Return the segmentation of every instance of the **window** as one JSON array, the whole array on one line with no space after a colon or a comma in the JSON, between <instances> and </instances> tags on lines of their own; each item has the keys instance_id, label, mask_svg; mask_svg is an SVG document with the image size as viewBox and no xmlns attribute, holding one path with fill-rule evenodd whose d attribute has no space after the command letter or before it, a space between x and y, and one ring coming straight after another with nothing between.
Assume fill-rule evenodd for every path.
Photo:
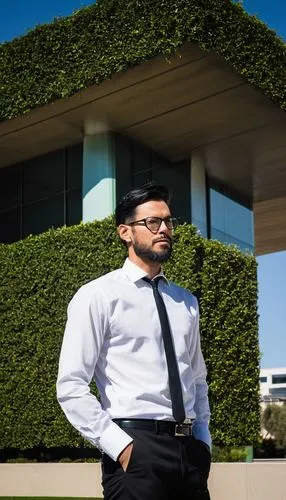
<instances>
[{"instance_id":1,"label":"window","mask_svg":"<svg viewBox=\"0 0 286 500\"><path fill-rule=\"evenodd\" d=\"M68 148L54 151L13 166L0 169L0 242L9 243L16 241L30 234L38 234L52 227L56 228L65 224L69 225L79 223L82 217L82 199L81 195L82 187L82 165L83 149L81 143Z\"/></svg>"},{"instance_id":2,"label":"window","mask_svg":"<svg viewBox=\"0 0 286 500\"><path fill-rule=\"evenodd\" d=\"M180 218L184 222L191 222L191 204L190 197L191 199L190 185L190 167L188 161L172 162L165 160L165 165L157 167L152 170L153 181L159 184L165 185L169 188L171 195L171 210L173 215Z\"/></svg>"},{"instance_id":3,"label":"window","mask_svg":"<svg viewBox=\"0 0 286 500\"><path fill-rule=\"evenodd\" d=\"M130 141L127 137L116 134L115 137L115 153L116 175L116 199L119 201L126 193L132 189L132 150Z\"/></svg>"},{"instance_id":4,"label":"window","mask_svg":"<svg viewBox=\"0 0 286 500\"><path fill-rule=\"evenodd\" d=\"M272 375L272 384L286 384L286 374L274 374L276 375Z\"/></svg>"},{"instance_id":5,"label":"window","mask_svg":"<svg viewBox=\"0 0 286 500\"><path fill-rule=\"evenodd\" d=\"M282 388L270 388L270 391L269 391L271 395L274 395L278 397L285 397L286 395L286 387Z\"/></svg>"},{"instance_id":6,"label":"window","mask_svg":"<svg viewBox=\"0 0 286 500\"><path fill-rule=\"evenodd\" d=\"M10 243L18 240L21 238L20 229L20 211L17 207L16 209L8 210L4 212L0 213L0 227L1 243Z\"/></svg>"},{"instance_id":7,"label":"window","mask_svg":"<svg viewBox=\"0 0 286 500\"><path fill-rule=\"evenodd\" d=\"M70 147L65 150L66 152L66 189L68 192L75 189L82 188L82 173L83 153L83 149L82 144L77 144Z\"/></svg>"},{"instance_id":8,"label":"window","mask_svg":"<svg viewBox=\"0 0 286 500\"><path fill-rule=\"evenodd\" d=\"M64 196L62 192L61 194L48 198L39 202L27 205L23 207L23 237L33 234L34 235L42 233L52 227L56 228L64 225Z\"/></svg>"},{"instance_id":9,"label":"window","mask_svg":"<svg viewBox=\"0 0 286 500\"><path fill-rule=\"evenodd\" d=\"M266 383L267 381L267 377L265 376L263 376L259 378L260 383Z\"/></svg>"},{"instance_id":10,"label":"window","mask_svg":"<svg viewBox=\"0 0 286 500\"><path fill-rule=\"evenodd\" d=\"M254 242L253 229L253 215L252 210L244 206L223 193L218 191L214 188L210 188L210 237L229 244L235 244L243 250L246 251L253 251Z\"/></svg>"},{"instance_id":11,"label":"window","mask_svg":"<svg viewBox=\"0 0 286 500\"><path fill-rule=\"evenodd\" d=\"M76 189L69 192L67 192L66 203L66 225L71 226L69 225L74 225L79 223L82 217L82 192L81 187L80 189Z\"/></svg>"},{"instance_id":12,"label":"window","mask_svg":"<svg viewBox=\"0 0 286 500\"><path fill-rule=\"evenodd\" d=\"M146 146L127 137L116 134L115 139L116 171L116 197L119 201L124 194L133 188L138 187L150 181L167 186L172 194L171 205L171 209L174 216L180 217L183 221L190 222L190 172L189 161L172 162L163 156L156 153Z\"/></svg>"},{"instance_id":13,"label":"window","mask_svg":"<svg viewBox=\"0 0 286 500\"><path fill-rule=\"evenodd\" d=\"M0 213L9 209L15 208L19 206L20 202L21 194L21 168L18 164L9 168L0 168Z\"/></svg>"},{"instance_id":14,"label":"window","mask_svg":"<svg viewBox=\"0 0 286 500\"><path fill-rule=\"evenodd\" d=\"M64 191L65 175L65 150L60 150L38 157L34 158L23 163L23 204L26 205L32 202L39 201L53 196Z\"/></svg>"}]
</instances>

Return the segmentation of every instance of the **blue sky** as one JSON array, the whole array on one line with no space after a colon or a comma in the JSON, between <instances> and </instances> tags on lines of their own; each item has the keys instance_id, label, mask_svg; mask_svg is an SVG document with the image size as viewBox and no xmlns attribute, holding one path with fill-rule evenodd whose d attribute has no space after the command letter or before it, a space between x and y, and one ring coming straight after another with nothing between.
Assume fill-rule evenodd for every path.
<instances>
[{"instance_id":1,"label":"blue sky","mask_svg":"<svg viewBox=\"0 0 286 500\"><path fill-rule=\"evenodd\" d=\"M260 349L262 354L261 367L286 367L286 251L274 254L266 255L258 258L259 310L260 317L259 321ZM94 2L86 0L15 0L11 1L5 0L0 0L0 43L25 33L38 24L49 23L56 17L69 15L75 11ZM255 15L263 21L282 38L286 41L286 0L243 0L243 6L251 14Z\"/></svg>"}]
</instances>

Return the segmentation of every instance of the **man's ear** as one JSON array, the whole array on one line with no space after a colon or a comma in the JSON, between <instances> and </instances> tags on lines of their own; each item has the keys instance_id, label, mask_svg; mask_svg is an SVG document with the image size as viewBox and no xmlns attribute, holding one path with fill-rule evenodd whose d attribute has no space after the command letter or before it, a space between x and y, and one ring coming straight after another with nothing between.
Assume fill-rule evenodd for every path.
<instances>
[{"instance_id":1,"label":"man's ear","mask_svg":"<svg viewBox=\"0 0 286 500\"><path fill-rule=\"evenodd\" d=\"M122 240L127 244L131 242L130 227L130 226L124 224L120 224L117 229L118 234L121 239Z\"/></svg>"}]
</instances>

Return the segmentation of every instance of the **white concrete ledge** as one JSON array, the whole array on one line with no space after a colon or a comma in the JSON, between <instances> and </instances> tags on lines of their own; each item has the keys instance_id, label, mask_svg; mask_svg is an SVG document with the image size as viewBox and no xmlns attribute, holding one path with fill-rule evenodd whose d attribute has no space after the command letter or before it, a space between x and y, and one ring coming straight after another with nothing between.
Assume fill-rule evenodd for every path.
<instances>
[{"instance_id":1,"label":"white concrete ledge","mask_svg":"<svg viewBox=\"0 0 286 500\"><path fill-rule=\"evenodd\" d=\"M57 496L68 497L102 497L101 478L101 469L99 463L80 463L38 464L32 463L30 464L0 464L0 496L40 496L53 497ZM259 463L213 463L209 483L212 500L286 500L286 462L265 462Z\"/></svg>"},{"instance_id":2,"label":"white concrete ledge","mask_svg":"<svg viewBox=\"0 0 286 500\"><path fill-rule=\"evenodd\" d=\"M100 464L96 463L31 463L27 464L0 464L0 496L44 496L51 497L55 496L64 497L102 497L101 478L101 471Z\"/></svg>"}]
</instances>

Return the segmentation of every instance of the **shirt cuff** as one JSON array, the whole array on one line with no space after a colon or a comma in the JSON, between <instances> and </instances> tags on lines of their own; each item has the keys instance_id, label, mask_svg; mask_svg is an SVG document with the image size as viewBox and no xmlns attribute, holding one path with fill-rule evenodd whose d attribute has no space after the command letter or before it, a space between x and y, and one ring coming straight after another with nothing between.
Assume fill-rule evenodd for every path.
<instances>
[{"instance_id":1,"label":"shirt cuff","mask_svg":"<svg viewBox=\"0 0 286 500\"><path fill-rule=\"evenodd\" d=\"M212 442L212 441L209 429L208 422L204 421L195 421L192 427L192 433L194 438L202 441L206 443L209 447L211 450Z\"/></svg>"},{"instance_id":2,"label":"shirt cuff","mask_svg":"<svg viewBox=\"0 0 286 500\"><path fill-rule=\"evenodd\" d=\"M116 424L111 421L111 422L102 434L99 440L99 449L108 455L115 461L116 461L121 452L131 443L133 442L133 439Z\"/></svg>"}]
</instances>

